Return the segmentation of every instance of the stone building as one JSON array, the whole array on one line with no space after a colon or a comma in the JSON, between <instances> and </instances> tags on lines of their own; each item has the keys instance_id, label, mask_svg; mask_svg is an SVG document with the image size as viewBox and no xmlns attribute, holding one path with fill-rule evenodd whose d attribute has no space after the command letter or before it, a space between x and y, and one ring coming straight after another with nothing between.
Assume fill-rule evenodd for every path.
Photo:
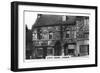
<instances>
[{"instance_id":1,"label":"stone building","mask_svg":"<svg viewBox=\"0 0 100 73\"><path fill-rule=\"evenodd\" d=\"M57 15L50 15L42 14L38 14L37 19L35 23L32 27L32 39L34 47L31 49L35 49L32 56L37 59L37 58L41 59L39 58L46 58L48 56L64 56L71 55L72 57L77 56L82 56L89 55L89 17L81 16L73 16Z\"/></svg>"}]
</instances>

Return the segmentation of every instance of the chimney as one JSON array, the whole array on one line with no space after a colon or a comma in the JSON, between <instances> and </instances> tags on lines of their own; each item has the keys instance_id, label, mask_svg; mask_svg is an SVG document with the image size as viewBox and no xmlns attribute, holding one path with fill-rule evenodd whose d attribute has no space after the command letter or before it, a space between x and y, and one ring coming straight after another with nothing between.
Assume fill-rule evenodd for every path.
<instances>
[{"instance_id":1,"label":"chimney","mask_svg":"<svg viewBox=\"0 0 100 73\"><path fill-rule=\"evenodd\" d=\"M66 21L66 16L64 14L62 17L62 21Z\"/></svg>"},{"instance_id":2,"label":"chimney","mask_svg":"<svg viewBox=\"0 0 100 73\"><path fill-rule=\"evenodd\" d=\"M42 14L38 14L37 17L38 18L40 18Z\"/></svg>"}]
</instances>

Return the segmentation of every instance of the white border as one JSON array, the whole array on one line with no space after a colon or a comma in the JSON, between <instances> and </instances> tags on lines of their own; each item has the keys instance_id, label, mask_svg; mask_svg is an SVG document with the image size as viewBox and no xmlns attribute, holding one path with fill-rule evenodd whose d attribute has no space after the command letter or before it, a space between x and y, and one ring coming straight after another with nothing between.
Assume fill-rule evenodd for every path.
<instances>
[{"instance_id":1,"label":"white border","mask_svg":"<svg viewBox=\"0 0 100 73\"><path fill-rule=\"evenodd\" d=\"M18 22L19 20L18 24L19 28L18 26L18 36L19 34L18 39L18 46L19 44L18 49L18 68L30 68L43 67L58 66L63 66L67 65L65 66L78 65L95 64L95 43L94 45L95 41L95 35L94 37L95 33L95 11L92 9L86 9L72 8L68 8L54 7L38 6L31 6L23 5L19 5L18 10L19 8L18 13ZM25 47L25 44L24 46L22 45L26 43L22 41L26 41L23 39L25 37L25 33L24 35L23 33L25 29L23 25L24 24L23 19L23 11L25 10L40 11L48 11L59 12L63 12L61 13L50 13L50 14L65 15L69 15L76 16L74 15L81 16L89 16L89 31L90 29L89 34L89 58L81 58L83 57L79 58L75 58L75 59L73 58L65 60L66 59L62 60L63 59L59 60L35 60L30 62L26 62L22 61L24 60L24 51L23 51ZM86 13L84 14L69 14L66 12L81 13ZM41 13L47 14L49 13L45 13L43 12ZM89 15L86 14L88 13ZM64 13L65 12L67 13Z\"/></svg>"}]
</instances>

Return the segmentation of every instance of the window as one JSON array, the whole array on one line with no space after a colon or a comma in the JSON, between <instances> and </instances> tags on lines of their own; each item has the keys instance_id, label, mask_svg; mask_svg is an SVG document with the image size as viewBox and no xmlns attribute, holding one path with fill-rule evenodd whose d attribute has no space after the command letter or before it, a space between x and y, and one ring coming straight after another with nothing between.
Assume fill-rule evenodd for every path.
<instances>
[{"instance_id":1,"label":"window","mask_svg":"<svg viewBox=\"0 0 100 73\"><path fill-rule=\"evenodd\" d=\"M47 56L53 56L53 50L55 50L51 47L48 47L47 50Z\"/></svg>"},{"instance_id":2,"label":"window","mask_svg":"<svg viewBox=\"0 0 100 73\"><path fill-rule=\"evenodd\" d=\"M43 48L37 48L36 55L38 58L42 58L43 56Z\"/></svg>"},{"instance_id":3,"label":"window","mask_svg":"<svg viewBox=\"0 0 100 73\"><path fill-rule=\"evenodd\" d=\"M80 45L80 55L82 56L90 54L89 53L89 45Z\"/></svg>"}]
</instances>

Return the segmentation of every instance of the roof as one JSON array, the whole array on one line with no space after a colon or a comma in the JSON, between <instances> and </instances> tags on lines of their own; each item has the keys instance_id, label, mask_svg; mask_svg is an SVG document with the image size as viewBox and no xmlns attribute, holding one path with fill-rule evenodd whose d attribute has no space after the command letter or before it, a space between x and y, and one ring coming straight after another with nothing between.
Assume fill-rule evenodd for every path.
<instances>
[{"instance_id":1,"label":"roof","mask_svg":"<svg viewBox=\"0 0 100 73\"><path fill-rule=\"evenodd\" d=\"M35 27L40 26L52 25L63 24L73 24L75 21L76 17L74 16L67 16L67 21L62 21L62 15L43 15L45 14L42 15L38 18L37 19L34 25L32 26L37 26Z\"/></svg>"}]
</instances>

